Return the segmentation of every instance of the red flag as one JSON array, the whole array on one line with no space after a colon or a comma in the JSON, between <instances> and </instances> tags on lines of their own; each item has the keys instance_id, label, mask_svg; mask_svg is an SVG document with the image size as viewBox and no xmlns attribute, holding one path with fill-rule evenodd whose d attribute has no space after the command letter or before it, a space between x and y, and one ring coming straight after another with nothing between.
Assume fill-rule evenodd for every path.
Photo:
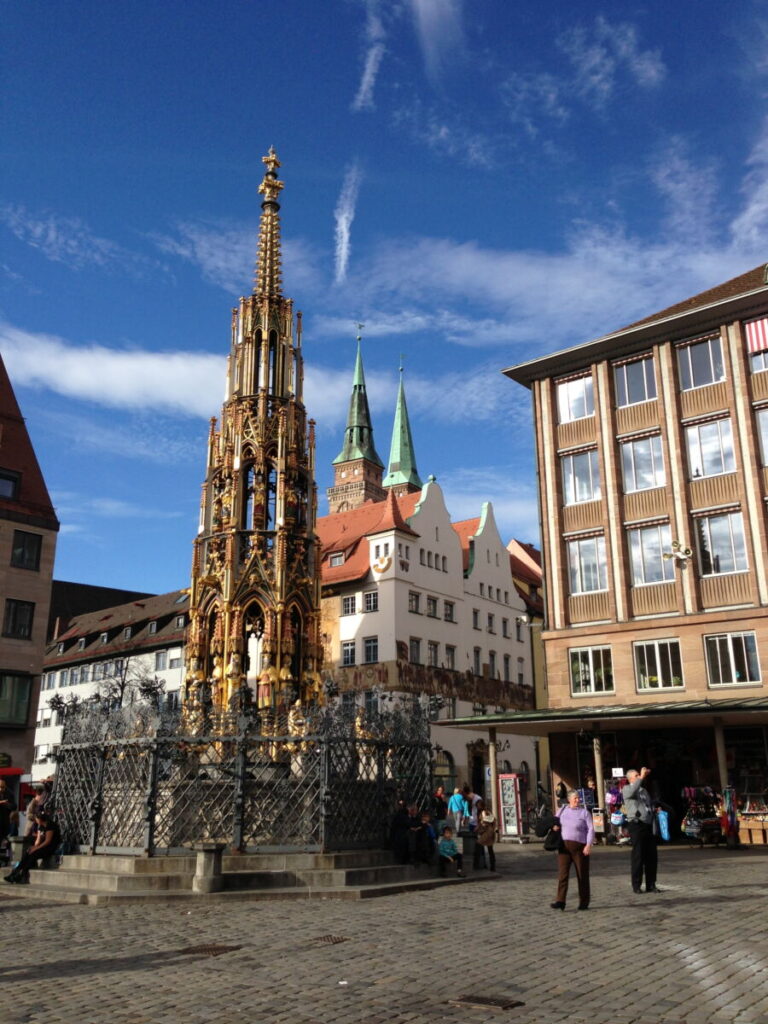
<instances>
[{"instance_id":1,"label":"red flag","mask_svg":"<svg viewBox=\"0 0 768 1024\"><path fill-rule=\"evenodd\" d=\"M744 323L746 335L748 352L752 354L768 350L768 318L763 318Z\"/></svg>"}]
</instances>

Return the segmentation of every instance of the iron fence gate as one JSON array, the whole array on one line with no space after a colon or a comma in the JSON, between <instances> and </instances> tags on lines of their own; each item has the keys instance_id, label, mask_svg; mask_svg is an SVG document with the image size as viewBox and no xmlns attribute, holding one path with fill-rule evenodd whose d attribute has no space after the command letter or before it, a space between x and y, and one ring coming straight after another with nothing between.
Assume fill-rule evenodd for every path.
<instances>
[{"instance_id":1,"label":"iron fence gate","mask_svg":"<svg viewBox=\"0 0 768 1024\"><path fill-rule=\"evenodd\" d=\"M162 854L180 852L198 842L219 842L240 850L320 851L385 846L389 822L400 797L425 807L429 799L431 771L428 717L417 701L409 700L383 711L364 713L335 705L301 712L207 715L192 728L183 714L162 715L142 704L107 713L101 708L79 708L68 713L58 755L54 800L67 843L78 851Z\"/></svg>"}]
</instances>

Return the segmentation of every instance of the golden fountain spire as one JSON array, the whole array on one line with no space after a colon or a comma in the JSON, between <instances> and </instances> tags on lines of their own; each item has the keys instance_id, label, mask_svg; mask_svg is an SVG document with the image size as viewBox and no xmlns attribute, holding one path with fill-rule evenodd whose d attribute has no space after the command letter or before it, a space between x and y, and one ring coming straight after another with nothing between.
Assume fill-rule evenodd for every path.
<instances>
[{"instance_id":1,"label":"golden fountain spire","mask_svg":"<svg viewBox=\"0 0 768 1024\"><path fill-rule=\"evenodd\" d=\"M283 182L278 179L277 173L280 163L272 146L262 161L266 167L266 173L258 190L263 196L255 277L254 295L274 298L281 296L281 247L280 242L279 195L284 186Z\"/></svg>"}]
</instances>

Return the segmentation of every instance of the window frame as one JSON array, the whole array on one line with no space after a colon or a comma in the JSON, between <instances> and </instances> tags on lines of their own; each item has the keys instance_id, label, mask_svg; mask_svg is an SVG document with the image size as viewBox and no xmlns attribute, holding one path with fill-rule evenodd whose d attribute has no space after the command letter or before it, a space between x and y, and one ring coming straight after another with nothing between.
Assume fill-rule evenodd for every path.
<instances>
[{"instance_id":1,"label":"window frame","mask_svg":"<svg viewBox=\"0 0 768 1024\"><path fill-rule=\"evenodd\" d=\"M347 616L356 614L357 606L356 595L342 595L341 600L341 616Z\"/></svg>"},{"instance_id":2,"label":"window frame","mask_svg":"<svg viewBox=\"0 0 768 1024\"><path fill-rule=\"evenodd\" d=\"M7 638L32 642L33 637L36 603L15 598L5 598L2 637Z\"/></svg>"},{"instance_id":3,"label":"window frame","mask_svg":"<svg viewBox=\"0 0 768 1024\"><path fill-rule=\"evenodd\" d=\"M704 655L707 668L708 688L718 690L726 688L749 686L761 686L763 681L757 644L757 638L754 630L741 630L728 633L705 634L702 638L704 647ZM749 671L751 660L756 667L757 671L757 678L736 679L730 682L714 682L713 677L713 664L710 656L712 649L711 642L726 641L729 666L732 676L736 676L736 661L734 654L733 642L737 639L743 641L743 653L744 663ZM749 652L744 642L747 638L751 640L753 650ZM717 650L719 664L723 663L718 645Z\"/></svg>"},{"instance_id":4,"label":"window frame","mask_svg":"<svg viewBox=\"0 0 768 1024\"><path fill-rule=\"evenodd\" d=\"M356 640L345 640L341 642L341 667L351 667L356 665Z\"/></svg>"},{"instance_id":5,"label":"window frame","mask_svg":"<svg viewBox=\"0 0 768 1024\"><path fill-rule=\"evenodd\" d=\"M589 373L561 380L555 382L556 394L556 402L559 424L573 422L594 416L594 385L593 374ZM579 402L583 402L583 406L586 411L581 415L574 415L574 411ZM580 395L573 394L577 389L577 384L585 384ZM566 395L565 401L562 395Z\"/></svg>"},{"instance_id":6,"label":"window frame","mask_svg":"<svg viewBox=\"0 0 768 1024\"><path fill-rule=\"evenodd\" d=\"M685 426L685 443L688 462L689 480L707 479L736 472L736 457L731 418L728 416L692 424ZM705 450L708 442L702 440L702 430L709 432L716 428L720 468L712 472L705 472ZM694 463L697 463L696 468L699 472L694 472ZM698 457L694 457L694 449Z\"/></svg>"},{"instance_id":7,"label":"window frame","mask_svg":"<svg viewBox=\"0 0 768 1024\"><path fill-rule=\"evenodd\" d=\"M678 692L685 689L685 679L680 641L677 637L668 637L651 640L633 642L633 660L636 690L639 693L658 692L668 690ZM641 682L642 676L639 660L640 650L653 649L657 672L654 676L646 674L647 679L659 679L658 670L660 662L660 650L663 646L669 648L668 658L671 670L672 664L672 649L676 648L677 661L680 671L679 676L671 675L671 679L679 678L679 684L665 684L661 681L655 686L650 685L642 686Z\"/></svg>"},{"instance_id":8,"label":"window frame","mask_svg":"<svg viewBox=\"0 0 768 1024\"><path fill-rule=\"evenodd\" d=\"M681 392L694 390L712 385L727 380L721 335L717 334L704 338L700 338L676 346L679 382ZM712 379L699 383L694 382L694 366L691 356L693 350L705 345L709 347L709 366L712 373ZM716 343L718 350L721 376L715 377L716 360L712 356L712 343Z\"/></svg>"},{"instance_id":9,"label":"window frame","mask_svg":"<svg viewBox=\"0 0 768 1024\"><path fill-rule=\"evenodd\" d=\"M378 647L378 635L363 637L363 664L375 664L379 662ZM374 656L370 656L372 651Z\"/></svg>"},{"instance_id":10,"label":"window frame","mask_svg":"<svg viewBox=\"0 0 768 1024\"><path fill-rule=\"evenodd\" d=\"M421 595L420 592L413 591L409 591L408 596L408 611L414 614L421 614L420 607L420 599Z\"/></svg>"},{"instance_id":11,"label":"window frame","mask_svg":"<svg viewBox=\"0 0 768 1024\"><path fill-rule=\"evenodd\" d=\"M412 664L422 664L421 657L421 638L413 637L409 637L409 662Z\"/></svg>"},{"instance_id":12,"label":"window frame","mask_svg":"<svg viewBox=\"0 0 768 1024\"><path fill-rule=\"evenodd\" d=\"M655 365L653 355L649 354L635 359L631 359L614 366L614 390L617 408L626 408L657 400L658 395L655 376ZM630 401L627 374L627 367L639 365L643 364L643 381L646 397L635 401ZM625 401L620 401L620 390L619 378L623 374L623 383L621 387L624 393ZM654 394L649 395L649 378L648 369L650 365L650 382Z\"/></svg>"},{"instance_id":13,"label":"window frame","mask_svg":"<svg viewBox=\"0 0 768 1024\"><path fill-rule=\"evenodd\" d=\"M622 468L622 476L625 494L636 493L658 488L666 485L666 473L662 440L661 435L657 433L641 437L629 438L620 442L620 456ZM638 486L638 460L635 448L648 441L650 445L649 453L653 483L648 486ZM631 487L628 477L628 453L631 460L631 473L633 478Z\"/></svg>"},{"instance_id":14,"label":"window frame","mask_svg":"<svg viewBox=\"0 0 768 1024\"><path fill-rule=\"evenodd\" d=\"M42 550L43 535L23 530L14 529L12 540L10 567L39 573ZM33 548L31 559L29 555L29 547ZM30 545L30 540L34 542ZM20 552L22 557L18 557Z\"/></svg>"},{"instance_id":15,"label":"window frame","mask_svg":"<svg viewBox=\"0 0 768 1024\"><path fill-rule=\"evenodd\" d=\"M570 693L572 697L594 696L601 697L607 694L616 694L612 662L612 649L610 645L592 645L585 647L568 648L568 660ZM574 656L578 656L578 662L580 681L584 685L584 676L582 655L587 655L588 683L589 688L576 689L574 675ZM608 664L607 668L610 678L610 687L603 685L599 688L595 685L596 671L604 675L606 671L605 657L607 653ZM599 667L595 664L597 654L601 658Z\"/></svg>"},{"instance_id":16,"label":"window frame","mask_svg":"<svg viewBox=\"0 0 768 1024\"><path fill-rule=\"evenodd\" d=\"M379 610L379 595L377 589L364 591L363 596L363 609L365 613L376 612Z\"/></svg>"},{"instance_id":17,"label":"window frame","mask_svg":"<svg viewBox=\"0 0 768 1024\"><path fill-rule=\"evenodd\" d=\"M698 516L694 520L696 528L695 533L700 575L706 578L747 572L749 568L746 539L742 510L733 510L712 515ZM711 525L714 520L728 520L728 530L734 567L720 571L719 567L715 569L715 563L719 564L721 554L715 554L712 544L712 538ZM741 547L742 551L738 552L734 541L734 533L733 524L737 519L739 523ZM708 556L712 569L706 572L703 554L705 547L705 540L702 533L705 529L707 533L706 543L709 550ZM737 564L737 554L741 557L743 564Z\"/></svg>"},{"instance_id":18,"label":"window frame","mask_svg":"<svg viewBox=\"0 0 768 1024\"><path fill-rule=\"evenodd\" d=\"M605 592L608 588L608 569L605 538L605 534L595 534L590 536L572 538L567 541L567 557L569 584L569 592L571 596L578 596L583 594ZM598 587L584 587L585 567L589 572L589 567L585 562L581 554L581 547L591 542L595 544L595 555L594 564L597 571L597 577ZM575 547L578 551L578 564L576 568L578 572L577 588L574 584L574 562L572 553Z\"/></svg>"},{"instance_id":19,"label":"window frame","mask_svg":"<svg viewBox=\"0 0 768 1024\"><path fill-rule=\"evenodd\" d=\"M666 522L640 526L629 527L626 531L633 587L656 586L675 581L675 563L673 559L664 557L664 553L672 553L671 523ZM661 579L645 579L654 552L642 543L646 536L655 533L658 540L658 565L661 572ZM641 578L638 578L638 568L642 569ZM639 554L640 563L636 560ZM639 547L635 542L636 537Z\"/></svg>"}]
</instances>

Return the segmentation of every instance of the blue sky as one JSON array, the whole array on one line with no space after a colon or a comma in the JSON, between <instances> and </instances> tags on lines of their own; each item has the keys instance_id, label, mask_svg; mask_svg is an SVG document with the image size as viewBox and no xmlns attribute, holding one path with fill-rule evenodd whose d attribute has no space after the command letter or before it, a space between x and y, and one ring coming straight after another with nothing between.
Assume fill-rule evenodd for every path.
<instances>
[{"instance_id":1,"label":"blue sky","mask_svg":"<svg viewBox=\"0 0 768 1024\"><path fill-rule=\"evenodd\" d=\"M318 422L318 484L323 497L342 438L354 361L354 320L363 320L365 369L378 451L387 458L401 353L420 474L438 477L454 519L470 517L491 499L504 537L538 540L529 393L500 375L501 367L600 335L768 260L768 10L765 3L680 0L675 4L486 0L182 0L61 3L4 3L2 152L4 171L0 201L0 345L62 523L55 573L58 578L162 592L187 583L204 465L207 419L220 413L231 306L252 287L263 153L273 143L283 164L284 290L304 313L307 410Z\"/></svg>"}]
</instances>

